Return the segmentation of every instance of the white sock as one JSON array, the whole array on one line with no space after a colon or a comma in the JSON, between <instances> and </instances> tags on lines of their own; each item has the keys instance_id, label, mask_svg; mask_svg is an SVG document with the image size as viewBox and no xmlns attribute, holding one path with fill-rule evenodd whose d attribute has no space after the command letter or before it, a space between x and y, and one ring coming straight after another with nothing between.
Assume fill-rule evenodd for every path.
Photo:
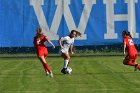
<instances>
[{"instance_id":1,"label":"white sock","mask_svg":"<svg viewBox=\"0 0 140 93\"><path fill-rule=\"evenodd\" d=\"M64 60L64 67L62 68L67 68L69 60Z\"/></svg>"}]
</instances>

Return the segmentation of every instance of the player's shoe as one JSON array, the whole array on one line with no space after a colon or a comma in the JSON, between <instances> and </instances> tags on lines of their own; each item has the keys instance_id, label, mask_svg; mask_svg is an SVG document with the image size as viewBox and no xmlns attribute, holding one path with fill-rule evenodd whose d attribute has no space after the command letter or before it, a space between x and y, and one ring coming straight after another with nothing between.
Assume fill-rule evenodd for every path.
<instances>
[{"instance_id":1,"label":"player's shoe","mask_svg":"<svg viewBox=\"0 0 140 93\"><path fill-rule=\"evenodd\" d=\"M137 71L139 64L136 64L134 70L135 71Z\"/></svg>"},{"instance_id":2,"label":"player's shoe","mask_svg":"<svg viewBox=\"0 0 140 93\"><path fill-rule=\"evenodd\" d=\"M53 78L53 74L51 70L49 74L51 78Z\"/></svg>"},{"instance_id":3,"label":"player's shoe","mask_svg":"<svg viewBox=\"0 0 140 93\"><path fill-rule=\"evenodd\" d=\"M66 71L67 68L63 68L61 71L61 73L66 74L67 74Z\"/></svg>"},{"instance_id":4,"label":"player's shoe","mask_svg":"<svg viewBox=\"0 0 140 93\"><path fill-rule=\"evenodd\" d=\"M48 70L46 73L46 76L50 75L49 74Z\"/></svg>"}]
</instances>

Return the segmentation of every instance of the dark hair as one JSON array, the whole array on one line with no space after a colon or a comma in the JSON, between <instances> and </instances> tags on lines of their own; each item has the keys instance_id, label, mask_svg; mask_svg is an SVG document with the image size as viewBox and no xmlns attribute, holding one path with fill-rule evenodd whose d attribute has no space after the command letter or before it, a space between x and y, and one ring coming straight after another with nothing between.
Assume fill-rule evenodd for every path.
<instances>
[{"instance_id":1,"label":"dark hair","mask_svg":"<svg viewBox=\"0 0 140 93\"><path fill-rule=\"evenodd\" d=\"M74 33L75 31L76 33L76 37L79 36L83 35L78 31L74 30L73 31L72 29L70 34Z\"/></svg>"},{"instance_id":2,"label":"dark hair","mask_svg":"<svg viewBox=\"0 0 140 93\"><path fill-rule=\"evenodd\" d=\"M125 30L121 33L123 34L130 37L131 38L132 38L131 33L129 31Z\"/></svg>"},{"instance_id":3,"label":"dark hair","mask_svg":"<svg viewBox=\"0 0 140 93\"><path fill-rule=\"evenodd\" d=\"M129 33L128 31L128 36L132 38L130 31Z\"/></svg>"}]
</instances>

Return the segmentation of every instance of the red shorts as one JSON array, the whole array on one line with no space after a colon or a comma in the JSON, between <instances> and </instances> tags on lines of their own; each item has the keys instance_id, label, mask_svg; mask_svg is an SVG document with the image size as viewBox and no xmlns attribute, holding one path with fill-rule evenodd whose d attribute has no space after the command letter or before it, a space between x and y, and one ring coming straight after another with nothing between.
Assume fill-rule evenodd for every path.
<instances>
[{"instance_id":1,"label":"red shorts","mask_svg":"<svg viewBox=\"0 0 140 93\"><path fill-rule=\"evenodd\" d=\"M127 60L136 60L138 58L138 54L132 54L134 55L130 54L132 55L127 55Z\"/></svg>"},{"instance_id":2,"label":"red shorts","mask_svg":"<svg viewBox=\"0 0 140 93\"><path fill-rule=\"evenodd\" d=\"M38 49L37 50L37 56L40 57L42 56L47 57L48 56L48 52L47 48L40 48Z\"/></svg>"}]
</instances>

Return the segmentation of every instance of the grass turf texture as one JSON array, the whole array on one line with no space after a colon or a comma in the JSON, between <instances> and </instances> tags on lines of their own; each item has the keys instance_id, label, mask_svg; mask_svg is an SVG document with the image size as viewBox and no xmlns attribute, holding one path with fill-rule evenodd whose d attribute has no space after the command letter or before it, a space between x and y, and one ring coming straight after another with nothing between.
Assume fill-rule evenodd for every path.
<instances>
[{"instance_id":1,"label":"grass turf texture","mask_svg":"<svg viewBox=\"0 0 140 93\"><path fill-rule=\"evenodd\" d=\"M71 58L71 61L70 66L73 70L72 74L70 75L64 75L60 73L63 63L63 59L59 57L55 58L48 58L47 60L52 69L54 74L54 78L53 79L47 76L45 76L44 72L43 67L37 58L1 58L0 61L0 93L139 93L140 85L140 73L139 71L133 72L134 67L124 66L122 63L122 57L121 56L109 57L100 56L102 57L96 57L92 56L94 57L77 57Z\"/></svg>"}]
</instances>

